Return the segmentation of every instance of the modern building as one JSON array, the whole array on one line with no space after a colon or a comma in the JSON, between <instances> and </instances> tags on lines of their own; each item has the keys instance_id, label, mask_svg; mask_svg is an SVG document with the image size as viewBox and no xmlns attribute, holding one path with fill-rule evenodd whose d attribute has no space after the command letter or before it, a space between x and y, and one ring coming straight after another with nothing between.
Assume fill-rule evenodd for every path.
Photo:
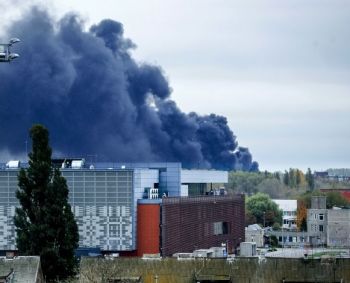
<instances>
[{"instance_id":1,"label":"modern building","mask_svg":"<svg viewBox=\"0 0 350 283\"><path fill-rule=\"evenodd\" d=\"M237 201L228 196L203 196L195 201L191 198L181 197L187 196L189 187L210 189L202 191L205 195L212 190L218 191L222 183L226 183L228 178L227 172L210 170L194 170L193 174L188 170L181 170L181 163L99 163L89 164L83 159L67 159L53 159L54 166L60 168L62 175L66 178L69 190L69 200L78 225L80 238L79 243L80 248L99 248L104 252L115 252L136 253L139 244L142 253L146 253L148 249L154 250L150 242L145 242L148 233L159 238L158 251L165 255L180 251L172 248L173 246L179 248L179 244L166 242L174 235L167 233L172 225L185 227L188 219L189 231L199 231L191 241L191 236L181 234L181 247L187 240L192 244L191 249L197 242L197 248L207 248L217 245L218 239L225 241L231 236L239 237L230 218L238 217L244 221L244 200ZM14 221L15 209L19 204L15 194L17 189L17 176L20 168L27 168L27 164L15 161L0 165L0 250L16 250ZM208 235L201 243L200 234L206 225L208 232L212 227L209 221L215 221L218 233L222 230L222 236L216 235L214 242ZM175 207L182 224L168 213L171 207ZM150 206L137 205L139 200L141 204L148 202ZM229 242L234 246L235 241L232 237ZM244 237L244 227L237 230L242 229Z\"/></svg>"},{"instance_id":2,"label":"modern building","mask_svg":"<svg viewBox=\"0 0 350 283\"><path fill-rule=\"evenodd\" d=\"M273 200L278 206L282 211L283 224L282 225L283 229L292 230L296 230L297 228L296 222L297 212L297 200L289 200L273 199Z\"/></svg>"},{"instance_id":3,"label":"modern building","mask_svg":"<svg viewBox=\"0 0 350 283\"><path fill-rule=\"evenodd\" d=\"M215 192L219 192L216 194L220 194L220 189L223 189L223 185L228 181L228 171L206 170L181 170L181 179L182 189L185 193L181 194L181 196L186 196L186 191L188 192L187 195L193 196L202 195L206 195L215 194Z\"/></svg>"},{"instance_id":4,"label":"modern building","mask_svg":"<svg viewBox=\"0 0 350 283\"><path fill-rule=\"evenodd\" d=\"M149 200L147 199L138 201L138 255L159 253L163 256L168 256L178 253L187 253L199 249L207 249L224 244L228 253L232 252L244 238L244 195L238 195L232 196L226 195L222 196L208 195L209 196L186 197L170 197L159 200Z\"/></svg>"}]
</instances>

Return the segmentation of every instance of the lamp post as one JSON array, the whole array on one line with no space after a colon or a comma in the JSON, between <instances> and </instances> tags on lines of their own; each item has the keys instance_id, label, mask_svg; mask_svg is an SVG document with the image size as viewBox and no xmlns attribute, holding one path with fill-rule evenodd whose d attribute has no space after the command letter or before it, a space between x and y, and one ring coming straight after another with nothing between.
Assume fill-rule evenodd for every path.
<instances>
[{"instance_id":1,"label":"lamp post","mask_svg":"<svg viewBox=\"0 0 350 283\"><path fill-rule=\"evenodd\" d=\"M264 210L263 215L263 228L265 228L265 214L266 212Z\"/></svg>"}]
</instances>

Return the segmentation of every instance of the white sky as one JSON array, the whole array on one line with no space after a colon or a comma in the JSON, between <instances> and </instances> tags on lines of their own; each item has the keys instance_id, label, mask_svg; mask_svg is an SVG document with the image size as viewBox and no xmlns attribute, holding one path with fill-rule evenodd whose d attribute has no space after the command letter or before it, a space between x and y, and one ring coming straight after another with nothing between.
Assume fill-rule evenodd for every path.
<instances>
[{"instance_id":1,"label":"white sky","mask_svg":"<svg viewBox=\"0 0 350 283\"><path fill-rule=\"evenodd\" d=\"M138 47L133 53L137 60L161 65L173 89L172 97L184 112L194 111L204 114L214 113L226 116L241 146L249 147L254 159L259 162L261 170L282 170L290 167L304 169L310 167L315 170L350 167L350 75L350 1L319 1L277 0L273 1L195 0L123 0L65 0L37 1L46 4L57 18L69 11L78 12L86 21L87 27L106 18L117 20L124 25L125 33ZM0 0L0 10L6 9L6 19L12 19L19 15L19 7L28 7L29 0Z\"/></svg>"}]
</instances>

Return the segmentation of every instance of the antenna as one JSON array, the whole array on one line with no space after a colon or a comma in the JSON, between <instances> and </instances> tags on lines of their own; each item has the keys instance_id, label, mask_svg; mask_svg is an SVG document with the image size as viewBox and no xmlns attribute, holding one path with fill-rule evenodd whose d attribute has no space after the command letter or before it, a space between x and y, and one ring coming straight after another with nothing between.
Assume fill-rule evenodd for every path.
<instances>
[{"instance_id":1,"label":"antenna","mask_svg":"<svg viewBox=\"0 0 350 283\"><path fill-rule=\"evenodd\" d=\"M27 160L28 158L28 142L29 141L25 140L25 145L26 155Z\"/></svg>"}]
</instances>

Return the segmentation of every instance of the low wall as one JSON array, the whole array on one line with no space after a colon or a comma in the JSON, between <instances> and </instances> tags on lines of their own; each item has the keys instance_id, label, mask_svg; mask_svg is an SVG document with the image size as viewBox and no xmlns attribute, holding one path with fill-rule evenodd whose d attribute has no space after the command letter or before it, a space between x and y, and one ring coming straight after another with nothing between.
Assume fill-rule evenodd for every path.
<instances>
[{"instance_id":1,"label":"low wall","mask_svg":"<svg viewBox=\"0 0 350 283\"><path fill-rule=\"evenodd\" d=\"M150 283L201 282L224 282L255 283L298 282L350 282L350 259L341 258L315 259L297 259L275 258L257 259L259 258L238 258L229 261L224 259L214 259L178 260L174 258L159 259L147 260L139 258L120 258L112 260L100 259L83 258L81 263L80 282L88 283L89 282L129 282L126 278L140 278L140 282Z\"/></svg>"}]
</instances>

